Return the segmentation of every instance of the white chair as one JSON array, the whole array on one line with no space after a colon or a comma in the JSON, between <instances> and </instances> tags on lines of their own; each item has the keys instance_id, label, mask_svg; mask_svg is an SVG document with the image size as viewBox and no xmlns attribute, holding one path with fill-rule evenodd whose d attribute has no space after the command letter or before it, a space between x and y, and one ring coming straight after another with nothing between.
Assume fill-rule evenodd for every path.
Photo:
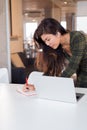
<instances>
[{"instance_id":1,"label":"white chair","mask_svg":"<svg viewBox=\"0 0 87 130\"><path fill-rule=\"evenodd\" d=\"M9 83L8 71L7 68L0 68L0 83Z\"/></svg>"}]
</instances>

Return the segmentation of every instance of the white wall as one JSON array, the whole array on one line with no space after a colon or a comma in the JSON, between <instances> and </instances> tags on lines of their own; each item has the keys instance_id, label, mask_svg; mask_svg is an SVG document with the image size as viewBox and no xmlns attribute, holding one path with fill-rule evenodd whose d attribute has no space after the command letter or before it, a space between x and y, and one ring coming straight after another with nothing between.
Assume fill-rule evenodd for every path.
<instances>
[{"instance_id":1,"label":"white wall","mask_svg":"<svg viewBox=\"0 0 87 130\"><path fill-rule=\"evenodd\" d=\"M79 16L87 16L87 1L79 1L78 3L77 1L77 6L76 15Z\"/></svg>"},{"instance_id":2,"label":"white wall","mask_svg":"<svg viewBox=\"0 0 87 130\"><path fill-rule=\"evenodd\" d=\"M8 4L8 0L0 0L0 67L4 67L8 68L9 73L9 77L11 77L11 71L10 56L10 47L9 49L10 45L9 47L10 40L9 42L10 39L9 26L9 19Z\"/></svg>"}]
</instances>

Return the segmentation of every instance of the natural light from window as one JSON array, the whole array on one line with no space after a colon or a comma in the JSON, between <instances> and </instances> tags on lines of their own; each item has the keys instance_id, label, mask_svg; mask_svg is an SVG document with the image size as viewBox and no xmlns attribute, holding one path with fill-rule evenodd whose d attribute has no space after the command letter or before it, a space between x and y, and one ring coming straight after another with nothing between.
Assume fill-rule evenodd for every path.
<instances>
[{"instance_id":1,"label":"natural light from window","mask_svg":"<svg viewBox=\"0 0 87 130\"><path fill-rule=\"evenodd\" d=\"M86 34L87 32L87 17L76 17L76 30L85 32Z\"/></svg>"},{"instance_id":2,"label":"natural light from window","mask_svg":"<svg viewBox=\"0 0 87 130\"><path fill-rule=\"evenodd\" d=\"M31 39L32 39L35 29L36 31L37 26L37 22L26 22L24 28L25 31L24 36L25 34L24 39L30 40Z\"/></svg>"},{"instance_id":3,"label":"natural light from window","mask_svg":"<svg viewBox=\"0 0 87 130\"><path fill-rule=\"evenodd\" d=\"M61 21L61 25L66 29L66 21Z\"/></svg>"}]
</instances>

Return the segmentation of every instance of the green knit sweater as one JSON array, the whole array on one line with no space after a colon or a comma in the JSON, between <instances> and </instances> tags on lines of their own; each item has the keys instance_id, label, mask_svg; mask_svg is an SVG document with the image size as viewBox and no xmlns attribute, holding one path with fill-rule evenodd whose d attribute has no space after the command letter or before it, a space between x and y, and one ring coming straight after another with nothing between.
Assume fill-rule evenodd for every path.
<instances>
[{"instance_id":1,"label":"green knit sweater","mask_svg":"<svg viewBox=\"0 0 87 130\"><path fill-rule=\"evenodd\" d=\"M73 76L71 75L75 73L77 74L77 78L76 87L87 87L87 39L86 35L81 32L77 31L72 31L74 32L70 32L70 47L72 54L72 56L69 56L65 51L65 57L69 60L69 64L65 71L63 72L61 76L64 77L69 77Z\"/></svg>"}]
</instances>

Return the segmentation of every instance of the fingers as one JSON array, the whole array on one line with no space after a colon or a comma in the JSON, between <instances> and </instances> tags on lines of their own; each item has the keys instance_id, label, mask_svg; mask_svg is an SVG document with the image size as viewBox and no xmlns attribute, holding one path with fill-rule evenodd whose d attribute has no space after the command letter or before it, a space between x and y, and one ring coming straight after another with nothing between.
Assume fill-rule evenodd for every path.
<instances>
[{"instance_id":1,"label":"fingers","mask_svg":"<svg viewBox=\"0 0 87 130\"><path fill-rule=\"evenodd\" d=\"M29 85L29 90L34 91L35 91L35 89L34 85Z\"/></svg>"},{"instance_id":2,"label":"fingers","mask_svg":"<svg viewBox=\"0 0 87 130\"><path fill-rule=\"evenodd\" d=\"M23 88L23 91L26 92L31 91L35 91L35 89L34 85L30 84L26 85L26 83Z\"/></svg>"},{"instance_id":3,"label":"fingers","mask_svg":"<svg viewBox=\"0 0 87 130\"><path fill-rule=\"evenodd\" d=\"M27 86L26 83L23 87L23 91L25 92L29 91L29 86Z\"/></svg>"}]
</instances>

